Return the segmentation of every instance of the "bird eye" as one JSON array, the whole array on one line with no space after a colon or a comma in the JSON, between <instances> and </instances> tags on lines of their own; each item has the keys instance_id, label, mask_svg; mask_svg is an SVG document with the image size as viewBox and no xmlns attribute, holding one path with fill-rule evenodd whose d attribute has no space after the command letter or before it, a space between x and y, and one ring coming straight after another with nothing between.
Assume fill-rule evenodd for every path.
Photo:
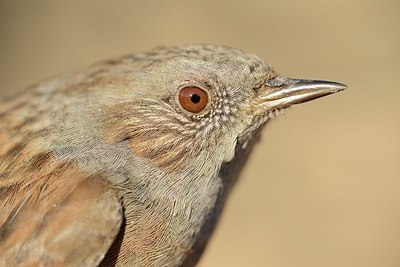
<instances>
[{"instance_id":1,"label":"bird eye","mask_svg":"<svg viewBox=\"0 0 400 267\"><path fill-rule=\"evenodd\" d=\"M185 87L180 90L179 93L179 101L182 107L186 110L193 113L197 113L203 110L207 104L208 100L208 96L206 92L198 87L190 86L189 87Z\"/></svg>"}]
</instances>

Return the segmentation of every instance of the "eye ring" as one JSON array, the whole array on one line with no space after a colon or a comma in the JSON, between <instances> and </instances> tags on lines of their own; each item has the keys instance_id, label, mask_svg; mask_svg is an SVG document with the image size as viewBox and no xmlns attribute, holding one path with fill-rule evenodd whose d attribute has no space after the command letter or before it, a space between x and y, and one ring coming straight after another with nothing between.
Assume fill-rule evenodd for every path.
<instances>
[{"instance_id":1,"label":"eye ring","mask_svg":"<svg viewBox=\"0 0 400 267\"><path fill-rule=\"evenodd\" d=\"M178 93L178 98L179 102L183 109L184 109L189 112L194 113L198 113L202 111L207 106L209 99L208 95L206 91L196 86L188 86L181 88Z\"/></svg>"}]
</instances>

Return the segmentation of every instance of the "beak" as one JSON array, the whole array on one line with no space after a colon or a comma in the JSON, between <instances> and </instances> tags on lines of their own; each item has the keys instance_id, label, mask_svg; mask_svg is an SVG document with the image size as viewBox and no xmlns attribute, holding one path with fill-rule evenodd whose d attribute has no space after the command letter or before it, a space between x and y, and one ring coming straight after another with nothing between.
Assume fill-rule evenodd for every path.
<instances>
[{"instance_id":1,"label":"beak","mask_svg":"<svg viewBox=\"0 0 400 267\"><path fill-rule=\"evenodd\" d=\"M269 110L269 111L273 110L286 108L292 105L302 103L328 95L344 90L347 86L343 84L334 82L314 80L292 79L278 76L278 77L269 80L259 89L256 106L264 111Z\"/></svg>"}]
</instances>

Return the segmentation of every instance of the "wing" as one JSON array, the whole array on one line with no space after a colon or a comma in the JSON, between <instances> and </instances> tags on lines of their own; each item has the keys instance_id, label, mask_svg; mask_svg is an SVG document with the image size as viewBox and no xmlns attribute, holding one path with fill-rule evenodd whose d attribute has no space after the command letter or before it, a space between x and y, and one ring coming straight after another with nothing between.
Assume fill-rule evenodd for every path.
<instances>
[{"instance_id":1,"label":"wing","mask_svg":"<svg viewBox=\"0 0 400 267\"><path fill-rule=\"evenodd\" d=\"M122 210L117 192L101 174L84 171L75 162L62 162L54 157L52 146L61 142L68 147L71 137L65 138L60 131L66 122L63 116L68 116L65 110L59 110L61 105L48 102L59 102L53 99L58 93L62 94L62 90L74 81L78 83L81 76L71 76L71 83L65 81L70 78L55 79L35 86L19 95L0 102L0 266L95 266L101 262L117 235L122 222ZM61 114L59 118L53 114Z\"/></svg>"},{"instance_id":2,"label":"wing","mask_svg":"<svg viewBox=\"0 0 400 267\"><path fill-rule=\"evenodd\" d=\"M118 233L122 219L122 209L116 193L112 187L99 175L89 175L76 169L72 164L59 164L49 172L36 177L29 175L12 180L17 182L5 184L7 179L0 176L0 266L96 266L101 262Z\"/></svg>"}]
</instances>

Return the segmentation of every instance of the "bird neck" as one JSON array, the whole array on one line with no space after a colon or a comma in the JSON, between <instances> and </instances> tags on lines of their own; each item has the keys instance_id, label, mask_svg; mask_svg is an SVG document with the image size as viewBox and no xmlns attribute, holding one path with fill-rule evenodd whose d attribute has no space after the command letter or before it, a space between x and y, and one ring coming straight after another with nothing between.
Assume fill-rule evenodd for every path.
<instances>
[{"instance_id":1,"label":"bird neck","mask_svg":"<svg viewBox=\"0 0 400 267\"><path fill-rule=\"evenodd\" d=\"M124 212L126 222L124 226L119 256L127 264L145 266L174 266L181 265L190 253L199 236L198 235L202 230L204 225L209 221L217 202L223 185L221 179L218 178L218 169L204 166L205 159L199 156L194 163L177 173L164 173L157 168L153 167L142 159L136 159L129 180L122 186L121 197L123 198ZM141 166L141 172L132 172Z\"/></svg>"}]
</instances>

